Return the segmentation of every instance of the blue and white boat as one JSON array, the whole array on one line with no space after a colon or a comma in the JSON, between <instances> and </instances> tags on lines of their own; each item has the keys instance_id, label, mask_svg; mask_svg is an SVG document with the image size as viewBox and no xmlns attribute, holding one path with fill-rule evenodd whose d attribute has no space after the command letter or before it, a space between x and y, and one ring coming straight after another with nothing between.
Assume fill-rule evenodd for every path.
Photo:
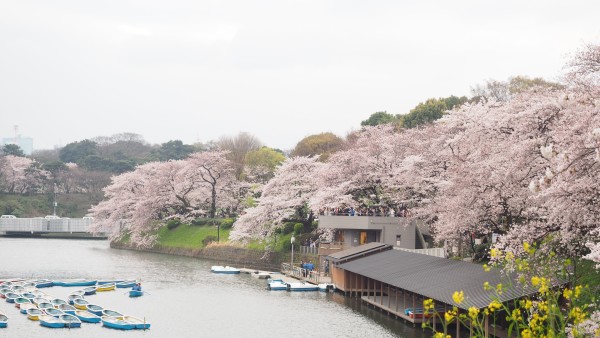
<instances>
[{"instance_id":1,"label":"blue and white boat","mask_svg":"<svg viewBox=\"0 0 600 338\"><path fill-rule=\"evenodd\" d=\"M27 310L34 308L38 308L37 307L35 304L31 303L24 303L26 304L21 304L20 309L20 313L25 314L27 314Z\"/></svg>"},{"instance_id":2,"label":"blue and white boat","mask_svg":"<svg viewBox=\"0 0 600 338\"><path fill-rule=\"evenodd\" d=\"M318 285L316 285L308 283L300 282L296 282L298 283L288 283L288 291L318 291L319 289Z\"/></svg>"},{"instance_id":3,"label":"blue and white boat","mask_svg":"<svg viewBox=\"0 0 600 338\"><path fill-rule=\"evenodd\" d=\"M4 312L0 311L0 328L6 328L7 326L7 324L8 318Z\"/></svg>"},{"instance_id":4,"label":"blue and white boat","mask_svg":"<svg viewBox=\"0 0 600 338\"><path fill-rule=\"evenodd\" d=\"M40 315L39 317L40 325L51 328L64 328L66 323L62 320L56 317L49 315Z\"/></svg>"},{"instance_id":5,"label":"blue and white boat","mask_svg":"<svg viewBox=\"0 0 600 338\"><path fill-rule=\"evenodd\" d=\"M84 293L84 295L91 295L96 293L98 288L99 287L94 286L90 286L83 289Z\"/></svg>"},{"instance_id":6,"label":"blue and white boat","mask_svg":"<svg viewBox=\"0 0 600 338\"><path fill-rule=\"evenodd\" d=\"M129 297L139 297L143 295L144 293L144 291L140 290L129 290Z\"/></svg>"},{"instance_id":7,"label":"blue and white boat","mask_svg":"<svg viewBox=\"0 0 600 338\"><path fill-rule=\"evenodd\" d=\"M224 274L239 274L240 272L240 270L236 268L228 266L212 266L211 268L211 272L215 273Z\"/></svg>"},{"instance_id":8,"label":"blue and white boat","mask_svg":"<svg viewBox=\"0 0 600 338\"><path fill-rule=\"evenodd\" d=\"M137 282L134 280L127 280L129 281L124 281L116 283L116 287L119 288L130 288L134 286Z\"/></svg>"},{"instance_id":9,"label":"blue and white boat","mask_svg":"<svg viewBox=\"0 0 600 338\"><path fill-rule=\"evenodd\" d=\"M35 321L39 320L39 317L45 314L44 313L42 310L41 310L37 308L31 308L31 309L26 310L28 319Z\"/></svg>"},{"instance_id":10,"label":"blue and white boat","mask_svg":"<svg viewBox=\"0 0 600 338\"><path fill-rule=\"evenodd\" d=\"M76 328L81 327L81 320L77 317L74 315L68 314L64 314L60 316L58 318L64 322L64 326L70 328Z\"/></svg>"},{"instance_id":11,"label":"blue and white boat","mask_svg":"<svg viewBox=\"0 0 600 338\"><path fill-rule=\"evenodd\" d=\"M58 306L58 309L63 311L64 312L68 314L75 314L73 313L77 310L76 309L74 306L67 304L62 304Z\"/></svg>"},{"instance_id":12,"label":"blue and white boat","mask_svg":"<svg viewBox=\"0 0 600 338\"><path fill-rule=\"evenodd\" d=\"M79 279L74 279L76 280L56 281L55 280L54 285L58 286L69 287L90 286L93 286L97 284L97 280Z\"/></svg>"},{"instance_id":13,"label":"blue and white boat","mask_svg":"<svg viewBox=\"0 0 600 338\"><path fill-rule=\"evenodd\" d=\"M81 310L76 310L74 314L77 317L83 322L92 323L98 323L101 321L101 317L97 316L96 314Z\"/></svg>"},{"instance_id":14,"label":"blue and white boat","mask_svg":"<svg viewBox=\"0 0 600 338\"><path fill-rule=\"evenodd\" d=\"M87 311L97 316L101 316L103 315L102 310L103 312L104 308L98 305L93 304L89 304L85 307L87 307Z\"/></svg>"},{"instance_id":15,"label":"blue and white boat","mask_svg":"<svg viewBox=\"0 0 600 338\"><path fill-rule=\"evenodd\" d=\"M48 302L41 302L37 304L38 308L43 310L49 308L54 308L54 305L52 303Z\"/></svg>"},{"instance_id":16,"label":"blue and white boat","mask_svg":"<svg viewBox=\"0 0 600 338\"><path fill-rule=\"evenodd\" d=\"M76 299L73 301L74 303L73 305L78 309L83 310L87 310L87 306L89 303L87 300L83 299Z\"/></svg>"},{"instance_id":17,"label":"blue and white boat","mask_svg":"<svg viewBox=\"0 0 600 338\"><path fill-rule=\"evenodd\" d=\"M48 315L55 317L59 317L61 315L65 314L63 311L55 308L45 308L43 311Z\"/></svg>"},{"instance_id":18,"label":"blue and white boat","mask_svg":"<svg viewBox=\"0 0 600 338\"><path fill-rule=\"evenodd\" d=\"M21 295L13 292L9 292L5 294L6 300L6 302L11 303L15 303L15 300L20 297L21 297Z\"/></svg>"},{"instance_id":19,"label":"blue and white boat","mask_svg":"<svg viewBox=\"0 0 600 338\"><path fill-rule=\"evenodd\" d=\"M34 283L36 288L45 288L54 286L54 284L53 282L54 281L42 279L44 280L37 280L32 282Z\"/></svg>"},{"instance_id":20,"label":"blue and white boat","mask_svg":"<svg viewBox=\"0 0 600 338\"><path fill-rule=\"evenodd\" d=\"M79 295L72 294L67 297L68 303L68 304L73 305L75 300L78 299L83 299L83 296Z\"/></svg>"},{"instance_id":21,"label":"blue and white boat","mask_svg":"<svg viewBox=\"0 0 600 338\"><path fill-rule=\"evenodd\" d=\"M112 310L108 309L104 309L102 312L104 318L106 316L113 317L117 318L122 319L124 315L122 313Z\"/></svg>"},{"instance_id":22,"label":"blue and white boat","mask_svg":"<svg viewBox=\"0 0 600 338\"><path fill-rule=\"evenodd\" d=\"M131 323L119 318L110 316L103 316L102 315L101 320L104 326L111 328L123 330L131 330L135 328L135 324Z\"/></svg>"},{"instance_id":23,"label":"blue and white boat","mask_svg":"<svg viewBox=\"0 0 600 338\"><path fill-rule=\"evenodd\" d=\"M289 285L282 280L280 279L276 279L274 280L269 280L267 284L267 288L270 290L275 291L283 291L287 290L288 286Z\"/></svg>"},{"instance_id":24,"label":"blue and white boat","mask_svg":"<svg viewBox=\"0 0 600 338\"><path fill-rule=\"evenodd\" d=\"M147 322L146 323L145 317L143 320L139 318L131 316L124 316L124 320L129 323L133 324L135 329L141 329L145 330L150 328L151 324Z\"/></svg>"},{"instance_id":25,"label":"blue and white boat","mask_svg":"<svg viewBox=\"0 0 600 338\"><path fill-rule=\"evenodd\" d=\"M62 304L68 304L67 301L63 300L64 299L54 298L56 299L52 299L51 302L54 306L56 308L57 308Z\"/></svg>"}]
</instances>

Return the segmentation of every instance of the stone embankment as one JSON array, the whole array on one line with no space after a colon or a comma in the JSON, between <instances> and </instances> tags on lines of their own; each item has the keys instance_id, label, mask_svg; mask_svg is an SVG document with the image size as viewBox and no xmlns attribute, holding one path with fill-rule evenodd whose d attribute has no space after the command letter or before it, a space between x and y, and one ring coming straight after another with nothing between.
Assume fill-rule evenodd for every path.
<instances>
[{"instance_id":1,"label":"stone embankment","mask_svg":"<svg viewBox=\"0 0 600 338\"><path fill-rule=\"evenodd\" d=\"M204 248L191 249L187 248L162 247L157 245L151 248L138 248L131 244L118 242L111 242L110 248L159 253L200 258L212 260L218 265L232 265L237 267L241 267L262 270L280 271L281 263L289 259L289 255L285 255L278 253L266 253L262 251L249 249L228 244L210 244Z\"/></svg>"}]
</instances>

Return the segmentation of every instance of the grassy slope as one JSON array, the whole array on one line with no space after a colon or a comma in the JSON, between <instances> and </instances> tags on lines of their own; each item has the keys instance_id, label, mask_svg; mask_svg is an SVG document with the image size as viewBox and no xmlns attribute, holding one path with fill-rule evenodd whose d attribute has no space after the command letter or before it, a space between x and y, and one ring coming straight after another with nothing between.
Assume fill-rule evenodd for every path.
<instances>
[{"instance_id":1,"label":"grassy slope","mask_svg":"<svg viewBox=\"0 0 600 338\"><path fill-rule=\"evenodd\" d=\"M214 226L195 226L186 224L182 224L174 229L170 230L165 226L158 231L158 244L165 247L188 248L199 248L203 247L202 241L208 236L217 236L217 228ZM220 229L220 241L225 242L228 240L230 229Z\"/></svg>"}]
</instances>

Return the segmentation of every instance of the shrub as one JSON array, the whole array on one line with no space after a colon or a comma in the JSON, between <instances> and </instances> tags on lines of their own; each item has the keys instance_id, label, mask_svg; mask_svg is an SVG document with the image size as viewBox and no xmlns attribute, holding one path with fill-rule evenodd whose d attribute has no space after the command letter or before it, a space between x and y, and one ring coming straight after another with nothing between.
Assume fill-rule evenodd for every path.
<instances>
[{"instance_id":1,"label":"shrub","mask_svg":"<svg viewBox=\"0 0 600 338\"><path fill-rule=\"evenodd\" d=\"M231 228L233 224L236 221L232 218L226 218L222 220L221 220L220 224L221 228L228 229L226 228Z\"/></svg>"},{"instance_id":2,"label":"shrub","mask_svg":"<svg viewBox=\"0 0 600 338\"><path fill-rule=\"evenodd\" d=\"M217 237L213 235L208 235L202 240L202 244L205 246L206 246L211 243L217 241Z\"/></svg>"},{"instance_id":3,"label":"shrub","mask_svg":"<svg viewBox=\"0 0 600 338\"><path fill-rule=\"evenodd\" d=\"M212 221L212 219L206 218L195 218L191 223L196 226L203 226L209 224L210 221Z\"/></svg>"},{"instance_id":4,"label":"shrub","mask_svg":"<svg viewBox=\"0 0 600 338\"><path fill-rule=\"evenodd\" d=\"M287 234L291 233L294 229L294 223L290 222L288 222L284 224L284 226L281 231L282 234Z\"/></svg>"},{"instance_id":5,"label":"shrub","mask_svg":"<svg viewBox=\"0 0 600 338\"><path fill-rule=\"evenodd\" d=\"M294 232L295 234L299 234L302 233L303 229L304 229L304 225L301 223L295 223L294 226Z\"/></svg>"},{"instance_id":6,"label":"shrub","mask_svg":"<svg viewBox=\"0 0 600 338\"><path fill-rule=\"evenodd\" d=\"M180 225L181 225L181 220L179 219L172 219L167 222L167 228L170 230L174 229Z\"/></svg>"}]
</instances>

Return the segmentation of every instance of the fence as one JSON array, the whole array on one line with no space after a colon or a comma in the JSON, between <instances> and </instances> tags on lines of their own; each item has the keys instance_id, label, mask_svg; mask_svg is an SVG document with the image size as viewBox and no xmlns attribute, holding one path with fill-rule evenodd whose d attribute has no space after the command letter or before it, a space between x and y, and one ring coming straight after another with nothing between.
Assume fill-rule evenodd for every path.
<instances>
[{"instance_id":1,"label":"fence","mask_svg":"<svg viewBox=\"0 0 600 338\"><path fill-rule=\"evenodd\" d=\"M319 284L324 276L322 272L316 270L312 270L312 271L295 266L290 269L290 263L282 263L281 270L284 274L297 278L297 279L311 282L315 284Z\"/></svg>"}]
</instances>

